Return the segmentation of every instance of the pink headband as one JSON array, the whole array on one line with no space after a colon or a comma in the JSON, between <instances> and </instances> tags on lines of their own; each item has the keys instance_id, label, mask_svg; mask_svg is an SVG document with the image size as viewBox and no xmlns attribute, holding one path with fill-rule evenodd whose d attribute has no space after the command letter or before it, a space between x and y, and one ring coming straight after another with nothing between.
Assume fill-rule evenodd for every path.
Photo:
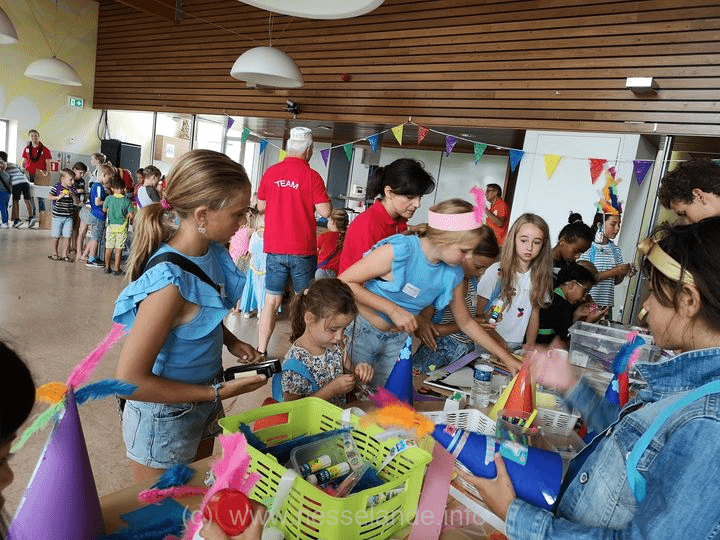
<instances>
[{"instance_id":1,"label":"pink headband","mask_svg":"<svg viewBox=\"0 0 720 540\"><path fill-rule=\"evenodd\" d=\"M485 191L476 185L469 191L475 196L476 202L474 209L470 212L455 214L446 214L434 212L431 210L428 211L428 226L438 230L456 232L473 230L481 227L484 223L485 205Z\"/></svg>"}]
</instances>

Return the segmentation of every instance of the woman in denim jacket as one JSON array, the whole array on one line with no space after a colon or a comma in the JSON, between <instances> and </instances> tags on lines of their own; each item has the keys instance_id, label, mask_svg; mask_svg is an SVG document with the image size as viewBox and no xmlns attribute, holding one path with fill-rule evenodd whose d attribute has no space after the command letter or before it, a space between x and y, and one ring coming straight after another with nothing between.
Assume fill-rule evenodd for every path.
<instances>
[{"instance_id":1,"label":"woman in denim jacket","mask_svg":"<svg viewBox=\"0 0 720 540\"><path fill-rule=\"evenodd\" d=\"M649 327L658 347L685 352L658 363L635 364L647 384L621 411L595 392L568 364L550 352L534 354L535 371L538 382L564 390L568 402L579 411L591 427L600 433L571 463L553 513L543 510L517 499L501 457L495 456L498 472L496 479L470 478L492 510L506 521L506 534L510 539L647 538L720 538L720 369L720 218L710 218L695 224L664 228L638 246L645 257L643 264L651 288L649 297L644 303ZM688 396L691 391L714 381L713 385ZM647 442L638 439L647 432Z\"/></svg>"}]
</instances>

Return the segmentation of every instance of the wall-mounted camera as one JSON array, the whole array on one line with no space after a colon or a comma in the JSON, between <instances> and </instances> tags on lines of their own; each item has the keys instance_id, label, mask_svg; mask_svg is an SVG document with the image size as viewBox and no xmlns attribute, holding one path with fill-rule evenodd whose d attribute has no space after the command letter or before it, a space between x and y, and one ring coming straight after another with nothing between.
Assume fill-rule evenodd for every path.
<instances>
[{"instance_id":1,"label":"wall-mounted camera","mask_svg":"<svg viewBox=\"0 0 720 540\"><path fill-rule=\"evenodd\" d=\"M286 101L286 106L283 110L287 112L290 112L295 118L300 112L300 105L293 101L289 99L287 100Z\"/></svg>"}]
</instances>

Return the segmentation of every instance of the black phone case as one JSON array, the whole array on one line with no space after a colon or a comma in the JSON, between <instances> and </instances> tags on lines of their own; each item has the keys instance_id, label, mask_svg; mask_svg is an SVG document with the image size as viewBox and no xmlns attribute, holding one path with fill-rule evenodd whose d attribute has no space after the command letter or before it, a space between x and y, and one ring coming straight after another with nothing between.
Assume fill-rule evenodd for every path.
<instances>
[{"instance_id":1,"label":"black phone case","mask_svg":"<svg viewBox=\"0 0 720 540\"><path fill-rule=\"evenodd\" d=\"M275 374L281 372L281 362L277 359L269 359L265 361L257 363L234 366L224 370L224 380L229 381L244 376L250 376L256 374L264 374L268 379Z\"/></svg>"}]
</instances>

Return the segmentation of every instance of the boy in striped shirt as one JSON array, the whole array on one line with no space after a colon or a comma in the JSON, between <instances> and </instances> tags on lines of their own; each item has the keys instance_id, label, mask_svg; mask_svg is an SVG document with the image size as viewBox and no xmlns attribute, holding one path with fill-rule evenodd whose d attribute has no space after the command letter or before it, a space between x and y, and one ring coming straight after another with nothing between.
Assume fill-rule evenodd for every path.
<instances>
[{"instance_id":1,"label":"boy in striped shirt","mask_svg":"<svg viewBox=\"0 0 720 540\"><path fill-rule=\"evenodd\" d=\"M75 173L71 170L66 168L61 170L60 177L60 181L51 188L48 198L52 203L52 211L51 234L53 245L53 254L48 256L50 260L72 262L72 260L68 255L69 244L73 229L73 221L74 207L81 204L80 200L74 186ZM60 238L64 238L63 247L63 254L61 258L58 253L59 243Z\"/></svg>"}]
</instances>

